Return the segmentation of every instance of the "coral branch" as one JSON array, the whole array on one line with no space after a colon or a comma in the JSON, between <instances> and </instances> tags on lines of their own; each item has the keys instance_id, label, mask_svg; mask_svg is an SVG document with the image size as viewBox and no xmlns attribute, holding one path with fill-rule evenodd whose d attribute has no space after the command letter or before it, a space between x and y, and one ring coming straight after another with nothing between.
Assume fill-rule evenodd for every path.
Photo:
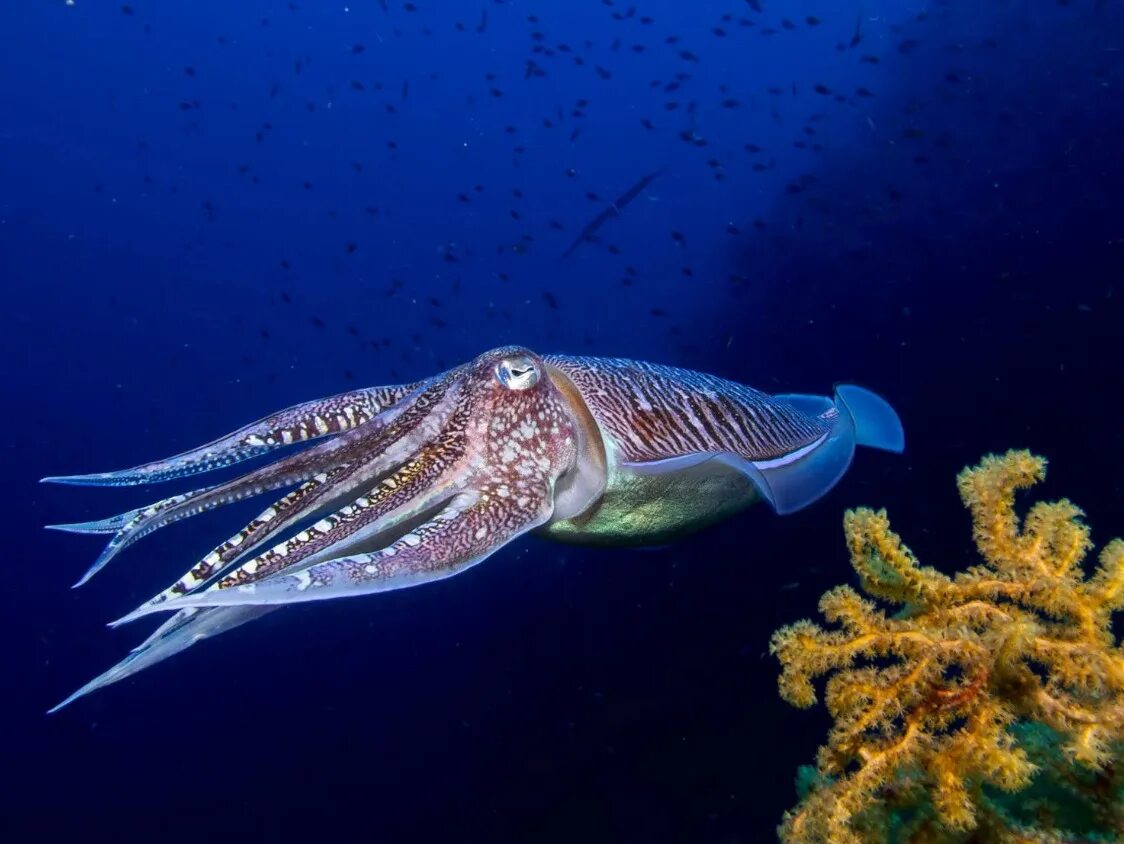
<instances>
[{"instance_id":1,"label":"coral branch","mask_svg":"<svg viewBox=\"0 0 1124 844\"><path fill-rule=\"evenodd\" d=\"M1012 451L962 471L956 482L971 516L981 563L951 578L921 564L890 527L886 512L860 509L846 513L844 527L853 566L867 595L900 608L894 617L850 587L839 586L822 596L820 610L832 629L804 620L776 632L770 647L781 663L780 696L797 707L816 703L815 681L827 675L825 702L835 722L818 757L815 784L786 816L780 832L786 842L960 841L965 840L1076 840L1086 832L1124 836L1124 650L1112 634L1112 613L1124 607L1124 540L1114 540L1102 550L1096 571L1087 579L1081 565L1092 545L1080 510L1068 501L1035 504L1021 521L1015 509L1015 493L1044 479L1046 462L1025 451ZM1035 790L1041 782L1054 784L1070 805L1077 794L1099 827L1062 828L1059 812L1047 812L1041 794L1032 803L1041 810L1030 820L1003 806L1002 794Z\"/></svg>"}]
</instances>

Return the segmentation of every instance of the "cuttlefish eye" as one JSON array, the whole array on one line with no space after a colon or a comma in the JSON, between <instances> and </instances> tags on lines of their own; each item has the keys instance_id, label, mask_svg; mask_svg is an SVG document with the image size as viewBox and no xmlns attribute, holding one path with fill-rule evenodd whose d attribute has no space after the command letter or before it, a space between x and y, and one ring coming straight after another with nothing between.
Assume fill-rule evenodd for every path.
<instances>
[{"instance_id":1,"label":"cuttlefish eye","mask_svg":"<svg viewBox=\"0 0 1124 844\"><path fill-rule=\"evenodd\" d=\"M540 375L538 367L530 357L523 355L502 359L496 367L496 377L500 384L511 390L523 390L531 388L538 382Z\"/></svg>"}]
</instances>

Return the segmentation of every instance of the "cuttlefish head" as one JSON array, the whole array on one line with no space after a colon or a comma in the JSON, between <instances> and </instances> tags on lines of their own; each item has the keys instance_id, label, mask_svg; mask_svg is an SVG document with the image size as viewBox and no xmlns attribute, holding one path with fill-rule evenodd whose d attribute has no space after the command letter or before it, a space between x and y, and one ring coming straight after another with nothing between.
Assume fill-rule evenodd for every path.
<instances>
[{"instance_id":1,"label":"cuttlefish head","mask_svg":"<svg viewBox=\"0 0 1124 844\"><path fill-rule=\"evenodd\" d=\"M488 351L466 365L459 388L467 407L469 451L473 456L473 470L487 476L523 476L542 473L553 479L553 521L572 518L588 508L603 493L606 482L605 451L592 416L570 379L526 347L510 346Z\"/></svg>"}]
</instances>

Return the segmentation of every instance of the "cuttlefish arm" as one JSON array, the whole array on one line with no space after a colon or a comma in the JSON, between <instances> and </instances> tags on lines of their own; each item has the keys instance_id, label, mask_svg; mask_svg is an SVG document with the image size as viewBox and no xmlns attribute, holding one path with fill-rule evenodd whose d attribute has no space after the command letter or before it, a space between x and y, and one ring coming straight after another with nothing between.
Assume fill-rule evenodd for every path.
<instances>
[{"instance_id":1,"label":"cuttlefish arm","mask_svg":"<svg viewBox=\"0 0 1124 844\"><path fill-rule=\"evenodd\" d=\"M159 595L116 623L123 623L152 612L199 606L288 603L400 588L430 572L442 578L484 558L483 548L496 548L548 520L555 511L555 482L577 462L579 435L568 400L548 378L544 366L529 356L514 356L519 372L536 373L523 390L502 385L493 371L496 365L476 365L459 378L441 429L429 439L415 442L417 452L359 498L203 588L187 589L185 584ZM471 532L473 541L465 545L463 531ZM507 520L498 519L502 511L510 514ZM404 524L421 523L398 531Z\"/></svg>"},{"instance_id":2,"label":"cuttlefish arm","mask_svg":"<svg viewBox=\"0 0 1124 844\"><path fill-rule=\"evenodd\" d=\"M450 457L459 451L447 442L428 445L350 503L218 578L210 589L222 589L259 580L273 573L329 556L341 556L357 546L374 544L389 531L406 521L420 518L439 507L456 494L456 471L450 471ZM276 534L276 529L255 537L262 520L260 516L243 530L214 550L174 584L113 625L121 624L150 613L180 607L209 580L245 554L239 549L260 546L266 535ZM295 523L296 514L307 511L307 505L292 508L288 503L294 498L307 498L302 487L273 506L271 521L279 520ZM311 494L316 495L332 489L339 481L327 476ZM344 472L352 468L346 464L332 471ZM287 508L295 512L284 516Z\"/></svg>"},{"instance_id":3,"label":"cuttlefish arm","mask_svg":"<svg viewBox=\"0 0 1124 844\"><path fill-rule=\"evenodd\" d=\"M285 446L351 430L373 418L413 392L420 384L409 384L361 389L302 403L274 413L213 441L175 456L123 470L79 475L43 477L40 482L74 485L101 486L128 486L161 482L211 471L241 462ZM72 532L104 532L98 530Z\"/></svg>"},{"instance_id":4,"label":"cuttlefish arm","mask_svg":"<svg viewBox=\"0 0 1124 844\"><path fill-rule=\"evenodd\" d=\"M396 454L390 447L418 425L430 411L433 404L455 380L455 370L428 382L422 382L379 413L350 429L341 427L349 418L345 413L337 416L338 431L325 442L221 484L191 491L101 521L47 526L52 529L78 533L115 533L98 558L74 585L82 586L127 547L158 529L178 521L239 500L302 483L300 489L265 511L251 525L252 530L231 540L245 552L250 548L242 542L268 525L271 534L289 525L292 520L273 519L279 511L303 516L329 495L341 496L375 472L387 468L384 453ZM397 387L365 391L372 395L378 394L387 400L407 388ZM304 504L299 510L293 506L296 501ZM343 481L357 475L359 480Z\"/></svg>"},{"instance_id":5,"label":"cuttlefish arm","mask_svg":"<svg viewBox=\"0 0 1124 844\"><path fill-rule=\"evenodd\" d=\"M573 508L573 493L556 495L560 480L571 490L580 439L569 400L554 386L541 359L524 349L497 349L426 383L388 410L343 436L345 445L317 457L318 474L287 495L201 561L172 586L120 621L159 611L175 611L175 615L126 658L55 708L158 662L200 640L225 631L280 605L398 589L458 574L518 536ZM344 506L250 559L244 559L268 539L342 499Z\"/></svg>"},{"instance_id":6,"label":"cuttlefish arm","mask_svg":"<svg viewBox=\"0 0 1124 844\"><path fill-rule=\"evenodd\" d=\"M47 711L53 714L86 695L127 678L180 652L202 640L228 631L242 624L256 619L276 608L268 606L244 606L207 609L186 609L174 615L156 630L140 645L133 649L127 657L80 688Z\"/></svg>"}]
</instances>

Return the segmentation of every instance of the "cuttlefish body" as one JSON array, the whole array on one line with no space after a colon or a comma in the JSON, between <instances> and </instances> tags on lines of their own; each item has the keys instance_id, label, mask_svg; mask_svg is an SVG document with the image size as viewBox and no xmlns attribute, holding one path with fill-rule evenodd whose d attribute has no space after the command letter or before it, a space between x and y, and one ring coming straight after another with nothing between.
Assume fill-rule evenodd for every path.
<instances>
[{"instance_id":1,"label":"cuttlefish body","mask_svg":"<svg viewBox=\"0 0 1124 844\"><path fill-rule=\"evenodd\" d=\"M833 399L803 395L772 396L711 375L627 360L536 354L523 347L502 347L420 383L353 391L289 408L179 456L117 472L43 479L60 483L111 486L146 484L212 471L299 442L321 438L325 441L223 483L171 497L149 506L100 521L54 526L69 532L115 534L80 585L133 542L167 524L248 497L287 487L290 491L190 568L180 579L114 625L156 612L174 614L124 660L51 710L282 605L395 590L459 574L527 531L570 542L598 544L659 544L728 516L762 498L781 514L800 509L826 493L845 473L857 444L901 452L904 442L900 420L885 400L858 386L838 386Z\"/></svg>"}]
</instances>

